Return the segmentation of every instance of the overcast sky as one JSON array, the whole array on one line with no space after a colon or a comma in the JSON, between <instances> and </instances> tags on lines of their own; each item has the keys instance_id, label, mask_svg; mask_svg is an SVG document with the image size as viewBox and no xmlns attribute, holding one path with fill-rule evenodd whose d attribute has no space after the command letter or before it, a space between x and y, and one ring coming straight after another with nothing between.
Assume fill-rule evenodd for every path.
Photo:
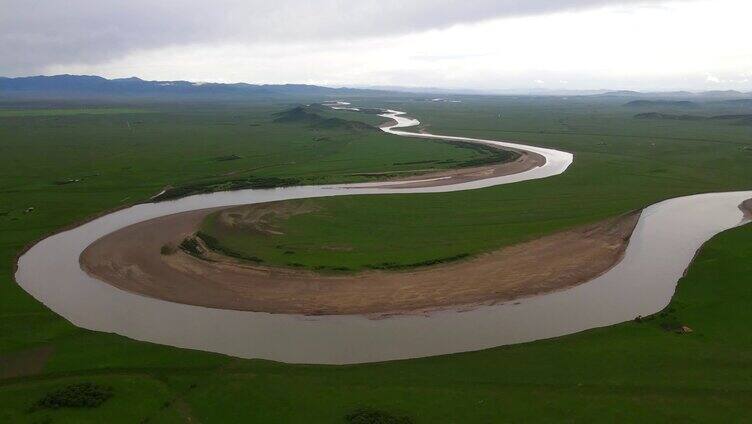
<instances>
[{"instance_id":1,"label":"overcast sky","mask_svg":"<svg viewBox=\"0 0 752 424\"><path fill-rule=\"evenodd\" d=\"M156 0L0 0L0 76L70 73L122 77L136 76L146 79L265 83L309 83L339 86L388 85L423 87L494 89L544 88L557 89L727 89L752 90L752 46L750 28L752 0L525 0L344 0Z\"/></svg>"}]
</instances>

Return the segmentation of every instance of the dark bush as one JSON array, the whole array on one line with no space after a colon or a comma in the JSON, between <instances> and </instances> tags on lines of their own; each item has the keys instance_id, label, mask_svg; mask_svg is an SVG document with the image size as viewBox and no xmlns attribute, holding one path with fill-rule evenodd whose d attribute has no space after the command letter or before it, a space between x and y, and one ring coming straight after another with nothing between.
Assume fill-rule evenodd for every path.
<instances>
[{"instance_id":1,"label":"dark bush","mask_svg":"<svg viewBox=\"0 0 752 424\"><path fill-rule=\"evenodd\" d=\"M65 407L82 408L92 408L97 407L114 395L111 388L88 382L85 383L73 384L47 394L36 403L32 409L57 409Z\"/></svg>"},{"instance_id":2,"label":"dark bush","mask_svg":"<svg viewBox=\"0 0 752 424\"><path fill-rule=\"evenodd\" d=\"M230 154L232 155L221 156L214 158L214 160L220 162L237 160L242 158L241 156L234 154Z\"/></svg>"},{"instance_id":3,"label":"dark bush","mask_svg":"<svg viewBox=\"0 0 752 424\"><path fill-rule=\"evenodd\" d=\"M395 416L383 411L366 408L361 408L345 416L345 422L348 424L412 424L413 420L408 417L402 416Z\"/></svg>"},{"instance_id":4,"label":"dark bush","mask_svg":"<svg viewBox=\"0 0 752 424\"><path fill-rule=\"evenodd\" d=\"M262 189L284 187L300 184L300 180L295 178L262 177L250 176L245 178L230 180L218 180L189 184L177 187L167 189L161 194L151 199L156 202L175 199L196 194L210 193L220 191L228 191L248 189Z\"/></svg>"},{"instance_id":5,"label":"dark bush","mask_svg":"<svg viewBox=\"0 0 752 424\"><path fill-rule=\"evenodd\" d=\"M194 256L201 257L203 253L203 250L196 239L193 237L188 237L181 242L179 246L182 250L189 254Z\"/></svg>"},{"instance_id":6,"label":"dark bush","mask_svg":"<svg viewBox=\"0 0 752 424\"><path fill-rule=\"evenodd\" d=\"M520 157L520 154L516 152L507 150L503 150L493 146L462 141L445 141L446 143L473 150L485 157L474 159L470 159L459 163L455 166L459 168L468 167L473 167L514 161Z\"/></svg>"},{"instance_id":7,"label":"dark bush","mask_svg":"<svg viewBox=\"0 0 752 424\"><path fill-rule=\"evenodd\" d=\"M394 270L435 265L460 260L471 256L467 253L462 253L454 256L432 259L419 262L404 264L400 264L392 262L385 262L377 264L371 264L365 266L368 268L386 270Z\"/></svg>"},{"instance_id":8,"label":"dark bush","mask_svg":"<svg viewBox=\"0 0 752 424\"><path fill-rule=\"evenodd\" d=\"M176 251L175 247L171 246L173 245L165 244L160 249L160 253L163 255L171 255L175 253Z\"/></svg>"},{"instance_id":9,"label":"dark bush","mask_svg":"<svg viewBox=\"0 0 752 424\"><path fill-rule=\"evenodd\" d=\"M215 252L237 259L258 263L262 263L263 260L254 256L249 256L225 247L215 238L203 232L200 231L196 233L196 237L203 241L207 248Z\"/></svg>"}]
</instances>

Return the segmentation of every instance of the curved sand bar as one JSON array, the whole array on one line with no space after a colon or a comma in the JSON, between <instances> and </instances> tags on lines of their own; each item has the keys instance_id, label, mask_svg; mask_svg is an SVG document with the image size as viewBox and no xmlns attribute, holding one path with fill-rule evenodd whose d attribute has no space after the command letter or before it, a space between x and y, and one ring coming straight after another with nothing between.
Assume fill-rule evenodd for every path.
<instances>
[{"instance_id":1,"label":"curved sand bar","mask_svg":"<svg viewBox=\"0 0 752 424\"><path fill-rule=\"evenodd\" d=\"M33 246L19 258L16 279L20 286L51 309L80 327L124 335L135 339L250 358L262 358L287 362L337 364L370 362L428 356L468 351L558 336L616 323L657 312L669 302L677 282L701 244L719 232L746 222L738 205L752 197L752 191L706 194L672 199L650 206L643 211L622 260L609 271L589 282L567 289L508 303L477 307L466 312L438 311L425 316L403 315L377 320L355 315L309 316L225 310L168 302L123 291L87 275L79 266L79 258L84 249L103 236L136 223L167 215L201 209L293 199L352 194L413 193L465 190L552 176L564 172L572 161L572 155L564 152L499 142L507 147L523 149L544 155L547 164L522 173L440 187L398 188L338 186L296 187L272 190L249 190L193 196L169 202L138 205L103 216L77 227L46 238ZM398 125L392 128L410 125L410 120L395 114ZM442 137L423 134L408 134L417 137Z\"/></svg>"},{"instance_id":2,"label":"curved sand bar","mask_svg":"<svg viewBox=\"0 0 752 424\"><path fill-rule=\"evenodd\" d=\"M413 313L417 311L504 301L565 288L587 281L604 272L620 259L639 215L634 214L614 220L568 231L457 263L402 272L376 271L343 276L324 275L312 272L239 263L217 255L201 260L180 251L164 256L159 252L164 245L177 246L186 237L194 233L202 220L217 209L204 209L165 216L126 227L97 240L81 254L81 267L91 276L127 291L174 302L225 309L307 315ZM447 186L521 173L545 165L547 159L539 153L487 143L519 154L515 160L491 165L441 171L370 185L379 188L391 187L400 189ZM386 114L393 122L382 127L387 133L397 126L413 125L416 121L397 118L396 111Z\"/></svg>"},{"instance_id":3,"label":"curved sand bar","mask_svg":"<svg viewBox=\"0 0 752 424\"><path fill-rule=\"evenodd\" d=\"M159 253L163 245L177 246L185 237L194 233L202 220L216 209L205 209L162 217L132 225L101 238L87 248L81 255L81 265L89 275L127 291L169 301L216 308L305 315L372 314L394 314L500 302L567 288L589 280L605 272L620 260L640 214L635 213L551 235L465 260L399 272L389 271L372 271L349 275L329 275L300 270L253 265L210 253L203 260L180 251L166 255ZM227 210L250 209L253 205Z\"/></svg>"}]
</instances>

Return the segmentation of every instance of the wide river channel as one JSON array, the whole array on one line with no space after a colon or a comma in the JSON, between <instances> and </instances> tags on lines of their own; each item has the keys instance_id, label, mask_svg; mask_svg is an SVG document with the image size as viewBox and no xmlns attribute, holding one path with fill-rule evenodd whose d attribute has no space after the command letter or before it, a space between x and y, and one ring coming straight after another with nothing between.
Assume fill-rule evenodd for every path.
<instances>
[{"instance_id":1,"label":"wide river channel","mask_svg":"<svg viewBox=\"0 0 752 424\"><path fill-rule=\"evenodd\" d=\"M517 174L451 185L415 188L399 187L400 183L380 183L294 187L274 189L234 191L192 196L173 201L140 204L109 214L40 241L19 258L16 280L21 287L49 308L79 327L118 334L139 340L248 358L260 358L293 363L349 364L421 357L475 350L559 336L618 323L657 312L669 303L678 281L701 245L715 234L743 223L745 218L739 207L741 202L752 197L752 191L704 194L672 199L652 205L643 211L622 261L602 276L570 289L491 306L481 306L466 310L442 310L423 315L401 315L378 319L358 315L309 316L223 310L167 302L123 291L87 275L78 264L81 252L94 241L112 232L135 223L166 215L198 209L314 197L400 193L431 193L475 189L553 176L563 173L573 162L573 154L555 150L498 141L408 132L398 129L419 124L417 120L404 117L401 112L390 111L384 115L397 123L382 130L401 136L458 140L496 145L535 152L547 158L545 165Z\"/></svg>"}]
</instances>

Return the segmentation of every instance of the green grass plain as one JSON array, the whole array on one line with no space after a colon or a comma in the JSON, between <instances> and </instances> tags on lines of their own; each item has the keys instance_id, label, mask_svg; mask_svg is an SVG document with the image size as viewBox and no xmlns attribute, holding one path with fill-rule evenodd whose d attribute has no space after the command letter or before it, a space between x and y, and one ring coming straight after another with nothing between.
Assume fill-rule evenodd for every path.
<instances>
[{"instance_id":1,"label":"green grass plain","mask_svg":"<svg viewBox=\"0 0 752 424\"><path fill-rule=\"evenodd\" d=\"M149 114L68 115L3 118L0 126L5 164L14 166L0 178L1 186L9 189L44 188L51 183L77 178L84 181L57 188L52 194L75 192L97 193L118 185L140 186L138 197L155 193L165 186L250 176L269 177L296 177L304 183L319 183L345 181L367 181L366 177L354 175L360 173L402 171L413 169L409 164L400 164L405 158L469 160L484 156L471 149L459 148L446 143L427 143L417 140L407 141L375 131L371 133L355 133L343 131L312 130L300 125L271 123L271 114L285 107L281 105L248 105L225 110L219 107L169 107L153 108ZM451 167L451 162L438 166ZM234 155L238 158L233 160L225 160ZM36 175L39 179L23 178Z\"/></svg>"},{"instance_id":2,"label":"green grass plain","mask_svg":"<svg viewBox=\"0 0 752 424\"><path fill-rule=\"evenodd\" d=\"M226 125L242 106L200 110L182 105L160 106L166 112L133 116L15 117L0 121L0 161L4 170L0 184L0 255L4 258L0 270L0 422L264 422L342 422L345 414L365 406L410 416L418 423L548 422L553 421L748 422L752 417L752 333L749 329L752 294L752 226L726 232L707 244L682 281L665 315L641 323L631 322L551 340L448 356L356 366L306 366L242 359L133 341L123 337L76 328L41 305L12 282L14 256L28 243L61 227L122 204L146 199L166 185L198 181L237 169L279 176L305 176L316 182L365 168L374 169L423 154L426 158L459 153L446 145L395 139L392 151L373 158L370 148L351 141L332 154L347 164L301 146L312 140L308 129L275 127L255 143L250 131L264 131L263 117L281 107L255 104L246 122L262 124L258 127ZM505 138L567 149L577 154L576 164L567 174L547 180L456 194L338 199L326 208L350 208L354 212L388 204L412 205L390 213L400 222L429 219L432 211L420 203L463 211L451 221L481 219L487 241L470 225L465 228L470 246L489 246L614 214L663 198L691 192L749 188L752 133L748 127L686 122L634 122L618 103L575 100L484 98L464 98L462 105L419 102L384 104L384 100L357 99L353 100L411 111L437 132ZM94 410L28 411L45 393L69 384L87 381L112 387L115 396ZM422 248L431 257L462 241L447 226L438 228L447 238L437 250ZM695 331L681 335L662 329L663 322L681 322ZM249 159L245 164L210 159L233 154ZM435 241L438 237L407 225L405 232ZM516 220L487 214L525 209ZM35 373L13 377L20 365L39 368ZM137 120L138 137L130 133L122 118ZM83 178L82 182L58 185L54 181ZM41 349L48 352L47 359L34 361ZM358 231L349 223L349 233L358 241ZM380 237L400 236L380 229Z\"/></svg>"},{"instance_id":3,"label":"green grass plain","mask_svg":"<svg viewBox=\"0 0 752 424\"><path fill-rule=\"evenodd\" d=\"M622 107L620 101L602 102L558 99L474 100L470 103L440 105L415 102L405 106L435 133L515 140L569 151L575 153L575 162L565 174L558 177L479 190L437 194L324 198L316 200L313 212L272 221L280 235L254 231L226 231L211 215L202 226L202 231L217 239L223 247L271 265L317 269L346 268L351 271L391 266L396 268L481 253L542 235L638 209L664 199L699 192L747 189L752 178L752 126L734 126L724 122L650 121L633 119L634 109ZM724 111L722 106L710 104L700 111Z\"/></svg>"},{"instance_id":4,"label":"green grass plain","mask_svg":"<svg viewBox=\"0 0 752 424\"><path fill-rule=\"evenodd\" d=\"M116 115L140 113L148 113L148 111L136 108L97 107L99 108L28 108L8 109L0 108L0 117L18 117L55 116L86 115Z\"/></svg>"}]
</instances>

